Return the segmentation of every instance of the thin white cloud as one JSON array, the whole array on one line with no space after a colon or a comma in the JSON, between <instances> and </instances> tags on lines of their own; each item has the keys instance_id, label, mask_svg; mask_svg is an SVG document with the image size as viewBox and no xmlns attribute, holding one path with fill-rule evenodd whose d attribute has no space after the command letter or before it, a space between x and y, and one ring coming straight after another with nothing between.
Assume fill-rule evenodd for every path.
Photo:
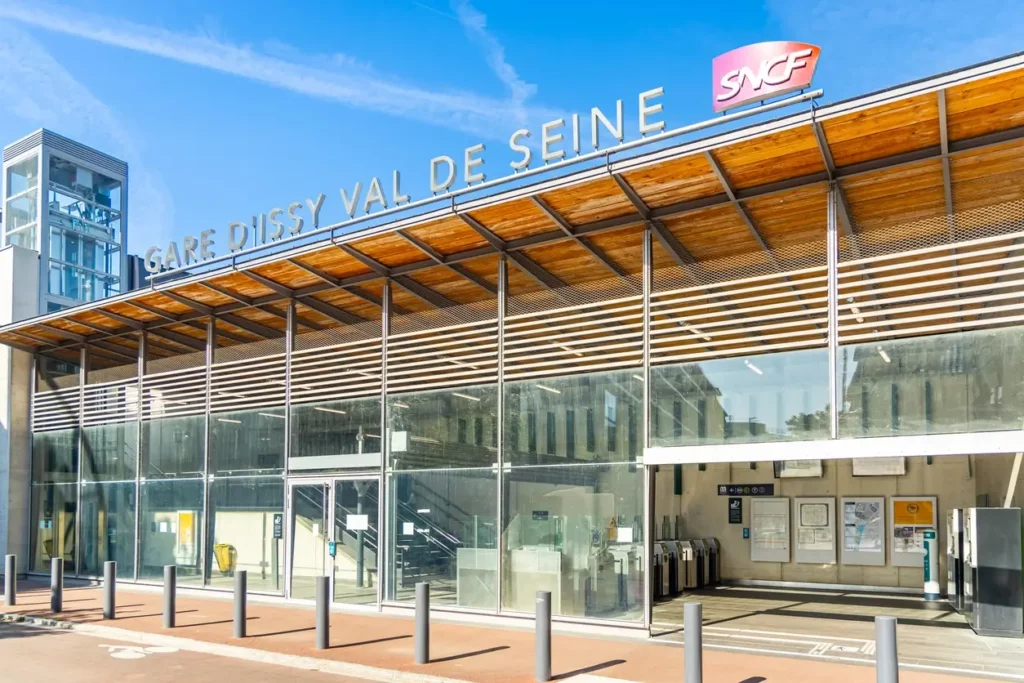
<instances>
[{"instance_id":1,"label":"thin white cloud","mask_svg":"<svg viewBox=\"0 0 1024 683\"><path fill-rule=\"evenodd\" d=\"M143 161L139 146L124 124L107 105L97 98L50 55L42 44L17 26L9 22L0 22L0 105L26 122L25 134L41 126L80 141L126 161L129 166L129 192L131 208L129 219L129 247L170 238L173 209L167 189L158 174L151 172Z\"/></svg>"},{"instance_id":2,"label":"thin white cloud","mask_svg":"<svg viewBox=\"0 0 1024 683\"><path fill-rule=\"evenodd\" d=\"M525 100L533 93L533 88L519 79L514 70L505 65L501 46L488 35L474 10L466 15L481 26L473 31L476 39L487 42L488 63L500 68L502 80L511 88L511 98L494 98L467 92L434 90L403 83L399 79L385 76L343 55L322 56L301 55L296 49L289 58L282 58L283 46L279 44L268 50L234 43L202 33L185 33L80 11L70 7L39 2L25 3L8 0L0 0L0 16L46 30L54 31L112 46L229 74L305 95L468 132L489 138L520 123L523 118L549 119L554 113L542 107L524 107Z\"/></svg>"}]
</instances>

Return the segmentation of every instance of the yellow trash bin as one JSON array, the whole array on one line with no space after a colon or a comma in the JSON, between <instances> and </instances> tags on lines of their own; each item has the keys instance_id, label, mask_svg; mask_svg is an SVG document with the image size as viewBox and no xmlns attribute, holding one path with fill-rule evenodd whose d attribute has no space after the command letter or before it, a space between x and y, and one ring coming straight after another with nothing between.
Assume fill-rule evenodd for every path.
<instances>
[{"instance_id":1,"label":"yellow trash bin","mask_svg":"<svg viewBox=\"0 0 1024 683\"><path fill-rule=\"evenodd\" d=\"M234 572L237 560L237 551L235 547L229 544L214 544L214 553L220 572L225 576L230 575Z\"/></svg>"}]
</instances>

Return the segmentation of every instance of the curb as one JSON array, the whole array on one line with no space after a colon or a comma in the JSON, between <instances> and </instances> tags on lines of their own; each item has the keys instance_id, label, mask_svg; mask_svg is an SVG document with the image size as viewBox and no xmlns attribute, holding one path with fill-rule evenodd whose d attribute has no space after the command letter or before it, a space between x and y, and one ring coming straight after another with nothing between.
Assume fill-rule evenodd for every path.
<instances>
[{"instance_id":1,"label":"curb","mask_svg":"<svg viewBox=\"0 0 1024 683\"><path fill-rule=\"evenodd\" d=\"M33 617L20 614L0 613L0 623L14 623L34 627L73 631L89 636L139 644L173 647L177 649L299 669L320 671L365 680L389 683L472 683L467 681L426 674L394 670L300 655L292 655L232 645L228 645L160 634L149 633L92 624L80 624L48 618Z\"/></svg>"}]
</instances>

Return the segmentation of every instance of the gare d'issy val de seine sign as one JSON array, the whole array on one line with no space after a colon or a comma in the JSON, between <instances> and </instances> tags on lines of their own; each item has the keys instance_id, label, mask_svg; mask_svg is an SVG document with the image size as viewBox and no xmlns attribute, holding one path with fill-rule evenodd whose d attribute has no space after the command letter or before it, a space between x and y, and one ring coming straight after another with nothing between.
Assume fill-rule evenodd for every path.
<instances>
[{"instance_id":1,"label":"gare d'issy val de seine sign","mask_svg":"<svg viewBox=\"0 0 1024 683\"><path fill-rule=\"evenodd\" d=\"M713 110L717 112L803 89L811 84L820 52L818 47L804 43L775 41L749 45L721 55L713 60ZM319 228L319 215L327 196L321 192L314 198L293 202L285 208L276 207L252 217L251 223L233 222L228 225L227 248L233 253L300 234L308 222L315 228ZM146 251L144 259L146 270L152 274L182 268L215 258L215 229L207 229L197 237L185 236L180 244L172 240L165 247L153 246ZM461 160L462 180L467 188L484 182L485 145L480 143L464 149L459 161L447 155L432 158L429 163L430 190L435 196L450 192L455 184ZM378 177L372 177L365 190L361 180L350 189L341 188L339 193L346 213L351 219L410 203L411 197L401 191L400 171L394 170L388 194ZM567 143L574 155L581 156L581 115L573 113L568 124L563 117L541 124L539 151L543 164L558 162L567 158ZM639 94L637 99L638 131L641 137L664 131L663 104L658 101L664 94L664 88L658 87ZM596 152L599 148L601 127L620 143L624 142L624 105L620 98L615 105L614 120L596 106L591 109L589 119L590 144ZM524 128L515 131L509 138L509 147L518 157L509 164L514 174L529 168L535 152L525 141L533 136L531 130Z\"/></svg>"}]
</instances>

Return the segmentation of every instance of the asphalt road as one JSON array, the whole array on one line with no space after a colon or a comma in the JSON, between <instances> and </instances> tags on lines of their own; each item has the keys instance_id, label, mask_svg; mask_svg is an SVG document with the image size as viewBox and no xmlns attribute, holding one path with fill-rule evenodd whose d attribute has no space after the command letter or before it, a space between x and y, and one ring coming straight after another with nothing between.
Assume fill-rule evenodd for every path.
<instances>
[{"instance_id":1,"label":"asphalt road","mask_svg":"<svg viewBox=\"0 0 1024 683\"><path fill-rule=\"evenodd\" d=\"M0 623L0 681L25 682L72 681L76 683L109 683L125 681L145 681L155 683L228 683L240 681L273 683L286 682L355 683L359 680L328 673L298 669L193 652L141 646L66 631Z\"/></svg>"}]
</instances>

